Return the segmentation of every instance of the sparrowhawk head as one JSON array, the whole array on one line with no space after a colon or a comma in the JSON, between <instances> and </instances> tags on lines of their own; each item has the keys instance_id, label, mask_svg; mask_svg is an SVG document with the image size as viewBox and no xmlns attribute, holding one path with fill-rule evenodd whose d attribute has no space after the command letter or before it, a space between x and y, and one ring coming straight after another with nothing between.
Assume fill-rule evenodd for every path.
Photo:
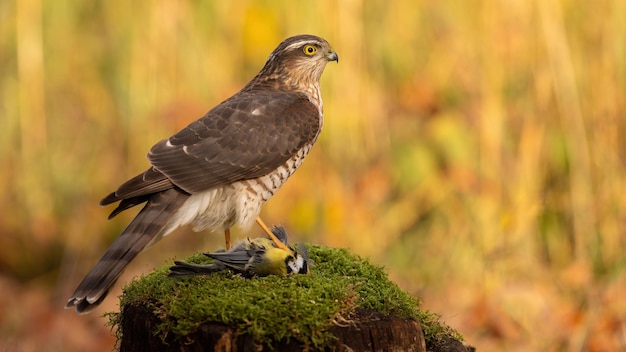
<instances>
[{"instance_id":1,"label":"sparrowhawk head","mask_svg":"<svg viewBox=\"0 0 626 352\"><path fill-rule=\"evenodd\" d=\"M255 78L251 83L262 81L276 81L281 85L285 85L289 87L301 87L318 83L326 65L330 61L334 61L338 62L338 56L329 43L324 39L320 37L312 35L298 35L286 39L272 52L260 73Z\"/></svg>"}]
</instances>

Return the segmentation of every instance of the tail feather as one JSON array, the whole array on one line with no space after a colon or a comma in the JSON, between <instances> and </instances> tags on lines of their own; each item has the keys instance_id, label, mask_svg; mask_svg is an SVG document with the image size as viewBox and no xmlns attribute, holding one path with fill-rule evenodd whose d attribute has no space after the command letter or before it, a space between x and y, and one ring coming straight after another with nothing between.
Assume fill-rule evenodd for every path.
<instances>
[{"instance_id":1,"label":"tail feather","mask_svg":"<svg viewBox=\"0 0 626 352\"><path fill-rule=\"evenodd\" d=\"M93 309L102 301L128 264L143 250L174 229L167 225L189 195L176 189L171 189L153 195L144 207L122 233L107 250L98 262L82 281L66 304L66 308L75 307L78 313L86 313Z\"/></svg>"}]
</instances>

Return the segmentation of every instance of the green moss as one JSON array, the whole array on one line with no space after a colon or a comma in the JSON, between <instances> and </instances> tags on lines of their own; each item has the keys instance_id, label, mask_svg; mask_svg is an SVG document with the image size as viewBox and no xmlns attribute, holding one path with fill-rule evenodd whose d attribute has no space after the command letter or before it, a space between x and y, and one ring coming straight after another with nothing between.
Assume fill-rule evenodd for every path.
<instances>
[{"instance_id":1,"label":"green moss","mask_svg":"<svg viewBox=\"0 0 626 352\"><path fill-rule=\"evenodd\" d=\"M308 245L313 265L310 275L271 276L246 279L226 271L211 275L176 279L167 277L169 266L165 266L128 284L121 298L120 306L133 302L141 302L150 306L161 319L161 323L156 333L161 335L174 334L181 337L194 332L202 323L219 322L235 327L244 333L252 335L257 342L267 344L284 339L295 339L306 345L321 347L332 341L333 337L328 331L332 325L350 320L352 313L358 308L374 310L386 314L415 319L421 322L427 341L434 344L450 336L461 339L457 332L439 322L438 316L419 309L420 302L389 281L383 269L343 250L313 245ZM211 260L198 253L185 261L196 263L206 263ZM120 313L109 313L110 325L119 326Z\"/></svg>"}]
</instances>

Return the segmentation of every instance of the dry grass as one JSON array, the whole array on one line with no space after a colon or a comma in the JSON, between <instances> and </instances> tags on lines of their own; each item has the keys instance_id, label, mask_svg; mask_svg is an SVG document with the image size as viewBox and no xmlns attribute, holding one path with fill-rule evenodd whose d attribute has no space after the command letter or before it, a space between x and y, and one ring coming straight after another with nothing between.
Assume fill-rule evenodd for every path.
<instances>
[{"instance_id":1,"label":"dry grass","mask_svg":"<svg viewBox=\"0 0 626 352\"><path fill-rule=\"evenodd\" d=\"M0 1L0 232L0 273L3 291L12 290L0 299L0 345L5 350L79 349L108 350L113 345L99 317L75 317L60 308L73 287L133 214L110 223L96 201L123 181L148 166L144 154L154 142L173 133L237 90L258 70L274 46L287 35L310 32L328 38L341 57L340 65L329 65L323 79L326 122L322 137L303 167L263 209L267 223L284 223L297 240L348 248L385 266L399 285L425 298L424 306L439 313L481 350L605 351L626 349L626 254L625 102L626 92L626 2L568 0L434 2L430 1L248 2L119 1L74 3L65 1ZM125 277L198 250L213 249L220 241L206 242L199 235L179 233L145 253ZM56 331L53 345L36 337L28 317L42 317L41 329ZM67 328L92 326L82 340Z\"/></svg>"}]
</instances>

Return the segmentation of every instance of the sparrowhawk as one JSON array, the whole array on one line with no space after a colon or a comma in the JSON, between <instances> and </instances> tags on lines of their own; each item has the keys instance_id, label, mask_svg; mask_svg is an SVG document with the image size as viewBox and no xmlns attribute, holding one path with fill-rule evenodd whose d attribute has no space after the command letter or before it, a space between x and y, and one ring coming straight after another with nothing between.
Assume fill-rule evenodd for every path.
<instances>
[{"instance_id":1,"label":"sparrowhawk","mask_svg":"<svg viewBox=\"0 0 626 352\"><path fill-rule=\"evenodd\" d=\"M338 56L325 39L311 35L298 35L284 40L270 55L261 71L241 90L171 137L154 144L147 156L151 165L147 170L124 183L118 189L101 200L101 206L119 202L108 218L132 207L146 202L142 209L113 243L79 285L67 303L66 308L75 307L78 313L86 313L102 302L111 287L136 255L180 226L191 224L194 230L224 231L228 248L230 227L238 226L243 230L249 229L255 220L275 242L277 247L284 246L267 228L258 217L262 206L301 164L317 139L323 125L323 112L319 81L326 64L331 61L338 61Z\"/></svg>"}]
</instances>

